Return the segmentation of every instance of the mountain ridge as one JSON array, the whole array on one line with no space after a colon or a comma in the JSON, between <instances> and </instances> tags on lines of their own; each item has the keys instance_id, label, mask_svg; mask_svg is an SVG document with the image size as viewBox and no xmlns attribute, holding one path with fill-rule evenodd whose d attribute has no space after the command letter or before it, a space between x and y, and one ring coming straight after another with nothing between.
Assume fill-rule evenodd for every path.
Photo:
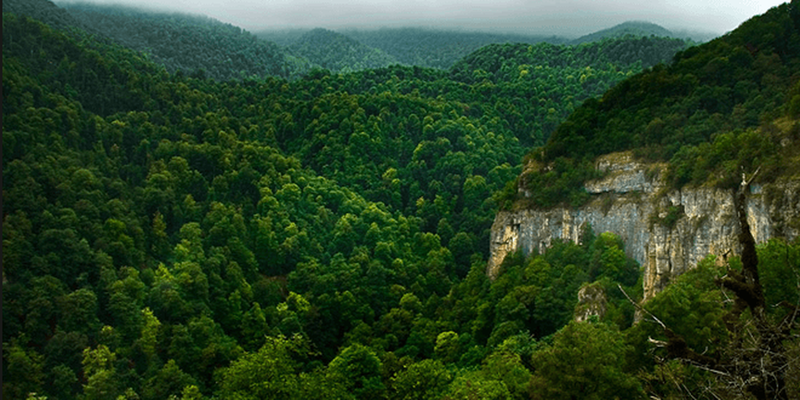
<instances>
[{"instance_id":1,"label":"mountain ridge","mask_svg":"<svg viewBox=\"0 0 800 400\"><path fill-rule=\"evenodd\" d=\"M395 59L382 51L365 45L343 34L321 28L317 28L307 32L287 47L295 54L301 56L318 65L335 73L378 68L398 63Z\"/></svg>"},{"instance_id":2,"label":"mountain ridge","mask_svg":"<svg viewBox=\"0 0 800 400\"><path fill-rule=\"evenodd\" d=\"M645 21L627 21L609 28L603 29L580 37L571 41L570 44L579 44L628 35L637 36L646 36L676 37L673 32L659 25Z\"/></svg>"}]
</instances>

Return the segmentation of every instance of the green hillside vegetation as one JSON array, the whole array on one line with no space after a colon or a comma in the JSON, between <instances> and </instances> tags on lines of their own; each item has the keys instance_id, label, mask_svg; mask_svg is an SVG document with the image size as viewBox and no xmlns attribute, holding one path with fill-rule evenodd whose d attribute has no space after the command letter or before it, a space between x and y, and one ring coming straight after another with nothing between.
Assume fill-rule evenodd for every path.
<instances>
[{"instance_id":1,"label":"green hillside vegetation","mask_svg":"<svg viewBox=\"0 0 800 400\"><path fill-rule=\"evenodd\" d=\"M605 29L586 35L580 37L571 41L570 44L580 44L629 35L641 37L647 37L651 36L662 37L676 37L671 31L659 25L642 21L628 21L610 28Z\"/></svg>"},{"instance_id":2,"label":"green hillside vegetation","mask_svg":"<svg viewBox=\"0 0 800 400\"><path fill-rule=\"evenodd\" d=\"M278 147L292 131L292 115L284 112L282 123L261 117L284 92L298 97L281 99L288 111L296 101L299 115L320 108L340 115L340 100L363 102L363 117L356 107L353 124L379 124L380 111L396 102L379 103L382 95L349 98L341 94L311 96L302 86L321 84L310 79L291 85L281 80L249 81L234 84L170 75L132 52L98 43L91 49L39 23L5 14L3 27L4 179L4 398L25 398L29 392L56 398L206 396L299 397L323 384L331 387L330 397L396 397L413 389L421 394L469 390L481 363L510 337L529 351L533 340L525 331L544 338L569 321L579 285L606 276L630 286L636 283L635 263L607 264L601 254L619 250L620 242L587 240L583 247L565 243L563 260L555 251L537 259L525 279L486 280L482 259L468 230L455 231L442 221L430 232L425 214L450 205L435 201L429 210L423 198L415 202L421 216L405 214L319 175ZM511 349L497 354L484 378L493 391L508 367L517 370L514 386L503 390L524 394L529 372ZM479 213L490 192L482 175L467 178L465 206ZM531 308L536 300L550 305L533 315L514 304L521 295ZM91 73L106 90L89 93L83 75ZM352 133L350 141L365 140L360 149L383 137L372 127L373 138ZM632 312L622 304L618 324L629 325ZM429 377L431 387L416 387L417 375ZM417 161L432 160L421 145ZM420 98L420 106L437 113L435 106ZM602 328L619 340L617 329L603 324ZM508 298L506 308L494 308L501 298ZM272 376L255 388L247 379L267 379ZM514 176L510 167L498 182ZM367 368L355 375L351 364Z\"/></svg>"},{"instance_id":3,"label":"green hillside vegetation","mask_svg":"<svg viewBox=\"0 0 800 400\"><path fill-rule=\"evenodd\" d=\"M522 206L547 207L565 203L579 205L587 198L582 188L583 180L593 175L591 161L599 155L631 149L644 160L670 161L669 181L676 189L686 184L698 185L707 183L728 188L738 183L741 167L750 172L761 166L760 182L770 182L782 173L797 173L794 161L797 146L785 145L797 141L800 82L800 40L798 15L787 3L770 12L747 21L735 31L713 41L678 53L669 65L657 65L609 90L601 99L588 99L557 128L546 145L529 153L527 173L518 179L518 185L537 188L535 196L522 200ZM514 194L509 190L507 206L513 203Z\"/></svg>"},{"instance_id":4,"label":"green hillside vegetation","mask_svg":"<svg viewBox=\"0 0 800 400\"><path fill-rule=\"evenodd\" d=\"M285 51L273 43L260 40L248 32L229 24L225 24L208 17L174 13L159 13L121 6L112 6L87 3L66 3L62 5L71 19L78 22L75 26L91 34L112 40L116 43L147 55L153 62L165 66L169 73L180 71L186 74L196 74L219 80L274 76L288 77L294 73L302 72L303 62L287 55ZM52 8L52 3L44 0L23 2L11 0L11 4L18 3L27 4L26 9ZM17 14L38 17L39 13L17 12ZM53 18L42 18L49 23Z\"/></svg>"},{"instance_id":5,"label":"green hillside vegetation","mask_svg":"<svg viewBox=\"0 0 800 400\"><path fill-rule=\"evenodd\" d=\"M278 29L254 30L253 34L260 39L267 41L272 42L284 47L288 47L293 43L299 40L304 35L309 32L309 29L296 28L294 29L289 28L285 29Z\"/></svg>"},{"instance_id":6,"label":"green hillside vegetation","mask_svg":"<svg viewBox=\"0 0 800 400\"><path fill-rule=\"evenodd\" d=\"M288 100L285 95L272 98L263 115L277 127L276 137L281 146L319 174L355 190L372 201L379 201L406 214L422 217L424 229L439 234L446 243L460 231L467 235L468 243L485 256L489 246L489 230L496 207L490 196L520 172L518 164L526 146L541 144L564 117L584 99L598 94L641 68L642 60L631 60L630 51L649 55L645 62L653 62L659 53L664 60L683 47L683 42L670 39L634 39L626 38L572 48L563 48L547 44L489 46L464 60L447 73L429 69L398 66L343 75L330 75L321 71L293 84L294 100ZM545 65L532 64L536 60L549 60Z\"/></svg>"},{"instance_id":7,"label":"green hillside vegetation","mask_svg":"<svg viewBox=\"0 0 800 400\"><path fill-rule=\"evenodd\" d=\"M464 32L417 28L385 28L377 30L349 30L342 33L368 46L379 49L393 57L401 64L442 69L448 69L459 60L482 47L492 44L517 43L535 44L545 42L556 44L562 44L568 41L562 38L555 37L477 32Z\"/></svg>"},{"instance_id":8,"label":"green hillside vegetation","mask_svg":"<svg viewBox=\"0 0 800 400\"><path fill-rule=\"evenodd\" d=\"M69 12L62 8L57 6L50 1L34 0L2 0L2 8L4 13L12 13L18 15L26 15L43 22L56 29L67 30L74 28L86 29L81 22L72 16Z\"/></svg>"},{"instance_id":9,"label":"green hillside vegetation","mask_svg":"<svg viewBox=\"0 0 800 400\"><path fill-rule=\"evenodd\" d=\"M347 72L384 67L398 63L394 58L377 49L371 48L342 34L319 28L310 31L302 36L288 47L295 55L304 57L316 65L334 72Z\"/></svg>"},{"instance_id":10,"label":"green hillside vegetation","mask_svg":"<svg viewBox=\"0 0 800 400\"><path fill-rule=\"evenodd\" d=\"M683 388L699 394L714 381L711 373L679 365L657 363L647 338L664 339L664 333L647 324L633 325L634 307L616 287L640 299L642 288L638 264L625 257L624 244L615 235L584 230L580 243L557 242L544 254L508 256L493 282L485 274L489 227L499 203L493 194L520 173L519 161L526 146L542 144L567 112L596 95L684 45L669 39L616 39L574 47L507 45L486 48L448 71L398 65L346 74L315 70L298 80L254 76L222 82L199 74L172 73L143 54L108 41L53 29L33 19L3 12L3 399L257 399L562 398L566 397L635 398L681 394ZM682 279L650 308L661 315L691 316L693 323L680 326L692 346L722 357L734 339L720 329L727 306L714 279L726 273L710 259L697 274ZM758 248L765 294L771 303L799 298L792 276L800 260L800 244L775 240ZM579 289L589 285L606 293L606 313L582 324L572 321ZM796 362L783 369L789 397L799 394ZM541 106L547 107L551 125L536 125ZM783 308L769 308L769 318L783 318Z\"/></svg>"}]
</instances>

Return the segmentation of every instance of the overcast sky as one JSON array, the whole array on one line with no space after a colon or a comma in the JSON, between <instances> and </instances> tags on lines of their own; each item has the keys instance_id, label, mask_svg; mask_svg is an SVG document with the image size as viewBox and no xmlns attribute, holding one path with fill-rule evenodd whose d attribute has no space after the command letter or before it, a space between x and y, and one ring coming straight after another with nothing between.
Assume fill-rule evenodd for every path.
<instances>
[{"instance_id":1,"label":"overcast sky","mask_svg":"<svg viewBox=\"0 0 800 400\"><path fill-rule=\"evenodd\" d=\"M631 20L649 21L674 30L684 29L707 32L723 33L731 30L752 16L766 12L770 8L783 2L778 0L534 0L224 0L92 0L98 3L118 3L148 7L165 8L209 16L253 31L272 28L305 28L322 27L332 29L351 27L361 28L413 26L550 34L574 37L589 33Z\"/></svg>"}]
</instances>

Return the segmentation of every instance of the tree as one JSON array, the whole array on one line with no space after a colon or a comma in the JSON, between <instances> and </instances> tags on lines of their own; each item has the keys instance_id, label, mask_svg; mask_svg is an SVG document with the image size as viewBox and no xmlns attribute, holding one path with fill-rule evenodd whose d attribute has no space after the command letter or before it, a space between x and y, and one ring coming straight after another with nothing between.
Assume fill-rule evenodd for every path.
<instances>
[{"instance_id":1,"label":"tree","mask_svg":"<svg viewBox=\"0 0 800 400\"><path fill-rule=\"evenodd\" d=\"M558 399L567 398L604 399L643 398L644 394L637 379L626 371L626 358L630 348L626 346L621 333L605 323L577 322L573 321L556 333L552 344L537 350L533 355L532 361L534 372L531 383L531 397L535 399Z\"/></svg>"},{"instance_id":2,"label":"tree","mask_svg":"<svg viewBox=\"0 0 800 400\"><path fill-rule=\"evenodd\" d=\"M84 349L83 370L87 382L83 385L84 393L84 398L88 400L114 400L121 392L120 381L114 364L118 356L105 345L99 345L96 349L88 348Z\"/></svg>"},{"instance_id":3,"label":"tree","mask_svg":"<svg viewBox=\"0 0 800 400\"><path fill-rule=\"evenodd\" d=\"M22 346L26 341L24 337L14 339L9 343L3 343L3 398L23 399L30 393L35 392L42 393L44 377L43 369L43 357L32 349L28 349Z\"/></svg>"},{"instance_id":4,"label":"tree","mask_svg":"<svg viewBox=\"0 0 800 400\"><path fill-rule=\"evenodd\" d=\"M280 337L268 337L265 343L258 352L246 354L221 371L218 386L218 396L223 399L292 399L299 389L299 384L295 369L295 363L291 356L291 351L299 345L301 340L298 336L292 338Z\"/></svg>"},{"instance_id":5,"label":"tree","mask_svg":"<svg viewBox=\"0 0 800 400\"><path fill-rule=\"evenodd\" d=\"M166 399L179 394L185 392L184 388L188 388L196 384L193 378L181 370L174 360L169 360L157 373L155 376L151 377L143 387L142 394L142 399L149 400Z\"/></svg>"},{"instance_id":6,"label":"tree","mask_svg":"<svg viewBox=\"0 0 800 400\"><path fill-rule=\"evenodd\" d=\"M411 400L431 400L440 398L446 389L452 378L451 374L447 370L445 366L440 361L427 359L413 364L406 369L397 373L392 379L392 399Z\"/></svg>"},{"instance_id":7,"label":"tree","mask_svg":"<svg viewBox=\"0 0 800 400\"><path fill-rule=\"evenodd\" d=\"M331 361L328 368L329 379L340 382L358 399L373 399L386 398L386 388L383 383L381 375L382 363L373 350L360 344L354 344L343 349L338 356Z\"/></svg>"},{"instance_id":8,"label":"tree","mask_svg":"<svg viewBox=\"0 0 800 400\"><path fill-rule=\"evenodd\" d=\"M730 339L730 344L715 354L708 355L696 351L685 338L648 311L644 311L662 327L666 341L653 340L657 346L666 348L668 358L674 359L709 372L716 378L717 383L709 390L727 396L752 396L758 399L790 399L790 389L787 385L796 367L787 347L798 324L796 316L800 310L800 303L789 303L785 298L779 305L789 310L783 316L771 317L767 310L764 291L760 278L758 254L747 217L746 197L752 182L759 170L748 180L744 176L740 187L734 191L734 206L740 227L738 241L741 246L741 268L736 268L736 263L730 259L725 275L715 281L720 288L730 292L734 297L733 305L726 307L726 312L721 318Z\"/></svg>"}]
</instances>

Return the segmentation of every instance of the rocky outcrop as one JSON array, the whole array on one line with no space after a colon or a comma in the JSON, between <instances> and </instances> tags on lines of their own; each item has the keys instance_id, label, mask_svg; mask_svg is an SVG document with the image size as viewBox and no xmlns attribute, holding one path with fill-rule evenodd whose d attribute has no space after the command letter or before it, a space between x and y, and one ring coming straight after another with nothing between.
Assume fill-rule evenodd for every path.
<instances>
[{"instance_id":1,"label":"rocky outcrop","mask_svg":"<svg viewBox=\"0 0 800 400\"><path fill-rule=\"evenodd\" d=\"M593 195L592 201L581 208L557 208L543 211L535 210L506 211L498 213L491 231L491 251L487 274L494 278L502 261L509 252L521 250L527 255L536 250L543 253L555 238L579 242L583 228L588 225L597 233L609 231L619 236L624 242L627 255L640 263L644 277L644 299L649 299L666 286L672 279L696 265L698 261L710 254L717 254L721 260L730 255L739 253L739 245L736 239L739 231L733 204L733 192L711 187L684 188L680 190L667 190L662 178L666 165L638 163L628 152L602 156L597 163L597 168L606 172L604 178L585 184L587 191ZM791 241L800 234L800 180L784 179L763 187L753 184L747 205L751 228L757 244L773 237L784 237Z\"/></svg>"},{"instance_id":2,"label":"rocky outcrop","mask_svg":"<svg viewBox=\"0 0 800 400\"><path fill-rule=\"evenodd\" d=\"M574 316L575 321L580 322L588 321L593 317L602 318L606 312L606 306L607 300L604 288L598 283L593 283L580 288L578 292L578 303L575 309Z\"/></svg>"}]
</instances>

